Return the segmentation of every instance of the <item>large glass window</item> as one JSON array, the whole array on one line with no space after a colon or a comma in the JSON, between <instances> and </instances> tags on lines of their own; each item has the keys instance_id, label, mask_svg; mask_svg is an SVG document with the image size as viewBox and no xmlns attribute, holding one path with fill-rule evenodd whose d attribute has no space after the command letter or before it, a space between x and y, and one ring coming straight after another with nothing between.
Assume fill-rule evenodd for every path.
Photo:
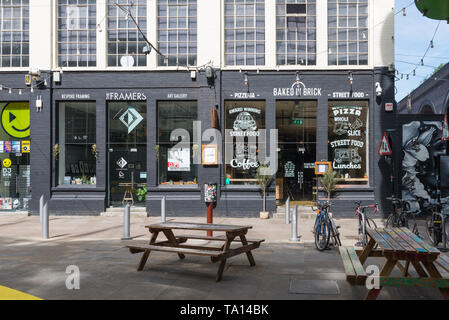
<instances>
[{"instance_id":1,"label":"large glass window","mask_svg":"<svg viewBox=\"0 0 449 320\"><path fill-rule=\"evenodd\" d=\"M328 148L329 156L329 161L332 161L333 169L337 171L341 184L368 184L369 159L368 155L369 143L368 135L369 129L368 115L369 111L369 101L331 101L329 104L329 126L328 130L329 144Z\"/></svg>"},{"instance_id":2,"label":"large glass window","mask_svg":"<svg viewBox=\"0 0 449 320\"><path fill-rule=\"evenodd\" d=\"M96 185L96 107L95 102L60 102L58 105L58 110L59 154L57 149L54 150L58 163L59 172L58 177L58 185Z\"/></svg>"},{"instance_id":3,"label":"large glass window","mask_svg":"<svg viewBox=\"0 0 449 320\"><path fill-rule=\"evenodd\" d=\"M225 62L227 66L248 65L265 65L265 5L264 0L225 0Z\"/></svg>"},{"instance_id":4,"label":"large glass window","mask_svg":"<svg viewBox=\"0 0 449 320\"><path fill-rule=\"evenodd\" d=\"M124 12L116 6L117 0L108 0L107 15L108 36L107 37L107 46L108 66L112 67L117 66L131 67L136 66L147 66L146 56L143 52L143 48L147 45L142 34L139 32L137 27L131 18L126 16ZM147 30L147 11L146 0L122 0L117 2L128 9L137 22L143 33L146 34Z\"/></svg>"},{"instance_id":5,"label":"large glass window","mask_svg":"<svg viewBox=\"0 0 449 320\"><path fill-rule=\"evenodd\" d=\"M57 37L58 65L61 67L79 67L96 66L96 0L58 0L57 5L57 18L58 24Z\"/></svg>"},{"instance_id":6,"label":"large glass window","mask_svg":"<svg viewBox=\"0 0 449 320\"><path fill-rule=\"evenodd\" d=\"M329 65L368 65L368 0L328 0L328 49Z\"/></svg>"},{"instance_id":7,"label":"large glass window","mask_svg":"<svg viewBox=\"0 0 449 320\"><path fill-rule=\"evenodd\" d=\"M159 56L158 66L195 66L197 63L197 0L158 0L158 49L169 59L165 59L163 56Z\"/></svg>"},{"instance_id":8,"label":"large glass window","mask_svg":"<svg viewBox=\"0 0 449 320\"><path fill-rule=\"evenodd\" d=\"M0 23L1 37L0 41L1 53L1 60L0 58L1 67L29 67L29 0L2 0L0 7Z\"/></svg>"},{"instance_id":9,"label":"large glass window","mask_svg":"<svg viewBox=\"0 0 449 320\"><path fill-rule=\"evenodd\" d=\"M276 34L277 54L277 65L316 65L316 0L295 0L291 1L283 0L277 0Z\"/></svg>"},{"instance_id":10,"label":"large glass window","mask_svg":"<svg viewBox=\"0 0 449 320\"><path fill-rule=\"evenodd\" d=\"M193 144L193 122L198 119L197 102L193 101L166 101L158 103L158 146L159 180L159 185L193 185L197 184L197 166L193 161L200 151L199 146ZM178 137L177 141L171 141L171 137L175 130L179 130L182 139Z\"/></svg>"},{"instance_id":11,"label":"large glass window","mask_svg":"<svg viewBox=\"0 0 449 320\"><path fill-rule=\"evenodd\" d=\"M257 169L260 164L258 160L258 147L257 142L261 129L265 129L265 101L225 101L225 126L226 130L225 145L226 170L225 175L225 184L231 184L250 185L256 183L256 179Z\"/></svg>"}]
</instances>

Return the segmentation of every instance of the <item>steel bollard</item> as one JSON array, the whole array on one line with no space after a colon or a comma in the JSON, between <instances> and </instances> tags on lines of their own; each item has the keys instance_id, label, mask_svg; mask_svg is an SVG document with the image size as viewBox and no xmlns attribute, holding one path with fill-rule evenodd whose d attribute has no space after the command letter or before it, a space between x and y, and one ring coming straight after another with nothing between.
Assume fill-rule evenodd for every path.
<instances>
[{"instance_id":1,"label":"steel bollard","mask_svg":"<svg viewBox=\"0 0 449 320\"><path fill-rule=\"evenodd\" d=\"M41 225L43 220L42 218L44 205L44 196L43 194L40 198L39 205L39 211L40 219Z\"/></svg>"},{"instance_id":2,"label":"steel bollard","mask_svg":"<svg viewBox=\"0 0 449 320\"><path fill-rule=\"evenodd\" d=\"M297 224L297 223L298 205L295 205L295 206L292 213L292 220L291 218L292 224L292 229L291 241L298 241Z\"/></svg>"},{"instance_id":3,"label":"steel bollard","mask_svg":"<svg viewBox=\"0 0 449 320\"><path fill-rule=\"evenodd\" d=\"M161 220L164 224L166 221L166 198L167 197L163 196L161 202Z\"/></svg>"},{"instance_id":4,"label":"steel bollard","mask_svg":"<svg viewBox=\"0 0 449 320\"><path fill-rule=\"evenodd\" d=\"M130 234L130 205L131 204L127 203L124 209L124 232L122 240L129 240L131 239Z\"/></svg>"},{"instance_id":5,"label":"steel bollard","mask_svg":"<svg viewBox=\"0 0 449 320\"><path fill-rule=\"evenodd\" d=\"M288 197L286 202L285 211L285 220L286 224L289 224L290 222L290 197Z\"/></svg>"},{"instance_id":6,"label":"steel bollard","mask_svg":"<svg viewBox=\"0 0 449 320\"><path fill-rule=\"evenodd\" d=\"M42 238L44 239L48 239L49 237L49 219L48 206L48 202L43 205L42 214Z\"/></svg>"}]
</instances>

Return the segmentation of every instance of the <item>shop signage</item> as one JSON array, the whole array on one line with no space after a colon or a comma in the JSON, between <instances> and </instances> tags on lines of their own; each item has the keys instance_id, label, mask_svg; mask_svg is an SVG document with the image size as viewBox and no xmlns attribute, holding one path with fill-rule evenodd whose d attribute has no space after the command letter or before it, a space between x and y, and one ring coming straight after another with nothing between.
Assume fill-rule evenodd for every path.
<instances>
[{"instance_id":1,"label":"shop signage","mask_svg":"<svg viewBox=\"0 0 449 320\"><path fill-rule=\"evenodd\" d=\"M385 103L385 111L389 112L393 111L393 103Z\"/></svg>"},{"instance_id":2,"label":"shop signage","mask_svg":"<svg viewBox=\"0 0 449 320\"><path fill-rule=\"evenodd\" d=\"M145 93L141 92L125 92L127 93L121 92L109 92L107 93L106 94L106 100L113 101L142 101L147 100Z\"/></svg>"},{"instance_id":3,"label":"shop signage","mask_svg":"<svg viewBox=\"0 0 449 320\"><path fill-rule=\"evenodd\" d=\"M185 93L183 94L179 94L171 93L167 95L167 98L170 99L186 99L188 96L189 95Z\"/></svg>"},{"instance_id":4,"label":"shop signage","mask_svg":"<svg viewBox=\"0 0 449 320\"><path fill-rule=\"evenodd\" d=\"M260 97L260 94L258 94L251 92L237 92L230 95L230 96L237 99L253 99L257 97Z\"/></svg>"},{"instance_id":5,"label":"shop signage","mask_svg":"<svg viewBox=\"0 0 449 320\"><path fill-rule=\"evenodd\" d=\"M295 96L312 97L317 97L322 96L322 88L307 88L304 83L300 82L299 81L299 85L295 82L291 87L287 88L273 88L273 96L278 97L291 97Z\"/></svg>"},{"instance_id":6,"label":"shop signage","mask_svg":"<svg viewBox=\"0 0 449 320\"><path fill-rule=\"evenodd\" d=\"M217 165L218 163L218 146L216 145L203 145L202 148L202 164L205 165Z\"/></svg>"},{"instance_id":7,"label":"shop signage","mask_svg":"<svg viewBox=\"0 0 449 320\"><path fill-rule=\"evenodd\" d=\"M30 153L30 141L22 141L22 145L21 149L22 153Z\"/></svg>"},{"instance_id":8,"label":"shop signage","mask_svg":"<svg viewBox=\"0 0 449 320\"><path fill-rule=\"evenodd\" d=\"M72 93L70 94L61 94L61 99L64 100L89 100L91 99L91 95L89 94L84 94Z\"/></svg>"},{"instance_id":9,"label":"shop signage","mask_svg":"<svg viewBox=\"0 0 449 320\"><path fill-rule=\"evenodd\" d=\"M327 95L329 96L336 99L340 99L355 98L364 98L368 96L368 94L366 94L363 92L332 92L334 93Z\"/></svg>"},{"instance_id":10,"label":"shop signage","mask_svg":"<svg viewBox=\"0 0 449 320\"><path fill-rule=\"evenodd\" d=\"M132 107L128 107L128 110L121 115L119 119L128 129L128 134L132 132L142 121L144 118L138 113L136 109Z\"/></svg>"},{"instance_id":11,"label":"shop signage","mask_svg":"<svg viewBox=\"0 0 449 320\"><path fill-rule=\"evenodd\" d=\"M9 136L20 139L25 138L30 136L30 112L28 103L16 102L8 103L3 109L1 115L1 123L4 130Z\"/></svg>"},{"instance_id":12,"label":"shop signage","mask_svg":"<svg viewBox=\"0 0 449 320\"><path fill-rule=\"evenodd\" d=\"M294 178L295 176L295 169L296 169L295 165L292 161L288 161L284 166L284 177L287 178Z\"/></svg>"}]
</instances>

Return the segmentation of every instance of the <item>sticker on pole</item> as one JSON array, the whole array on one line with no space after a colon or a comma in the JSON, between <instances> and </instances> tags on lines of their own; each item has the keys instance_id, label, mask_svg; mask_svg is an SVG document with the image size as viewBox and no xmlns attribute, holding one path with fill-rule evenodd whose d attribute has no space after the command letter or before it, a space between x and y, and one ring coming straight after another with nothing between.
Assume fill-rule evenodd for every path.
<instances>
[{"instance_id":1,"label":"sticker on pole","mask_svg":"<svg viewBox=\"0 0 449 320\"><path fill-rule=\"evenodd\" d=\"M449 126L447 114L446 113L444 119L443 123L442 136L442 141L449 141Z\"/></svg>"},{"instance_id":2,"label":"sticker on pole","mask_svg":"<svg viewBox=\"0 0 449 320\"><path fill-rule=\"evenodd\" d=\"M388 139L386 134L384 131L382 138L380 146L378 153L379 156L383 156L392 155L392 150L388 141Z\"/></svg>"}]
</instances>

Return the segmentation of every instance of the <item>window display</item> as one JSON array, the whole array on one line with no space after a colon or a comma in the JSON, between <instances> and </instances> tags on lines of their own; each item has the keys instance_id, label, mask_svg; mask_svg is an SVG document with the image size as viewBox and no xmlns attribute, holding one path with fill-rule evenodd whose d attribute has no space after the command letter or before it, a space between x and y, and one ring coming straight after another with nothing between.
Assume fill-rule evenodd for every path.
<instances>
[{"instance_id":1,"label":"window display","mask_svg":"<svg viewBox=\"0 0 449 320\"><path fill-rule=\"evenodd\" d=\"M258 150L257 141L260 134L260 129L265 129L265 101L225 101L225 123L226 133L225 137L226 169L225 176L226 180L226 184L242 184L246 185L255 184L257 169L260 164L258 161Z\"/></svg>"},{"instance_id":2,"label":"window display","mask_svg":"<svg viewBox=\"0 0 449 320\"><path fill-rule=\"evenodd\" d=\"M329 104L329 128L328 132L329 138L329 159L332 163L333 169L339 172L340 183L345 184L368 184L368 141L369 124L368 121L369 101L331 101Z\"/></svg>"},{"instance_id":3,"label":"window display","mask_svg":"<svg viewBox=\"0 0 449 320\"><path fill-rule=\"evenodd\" d=\"M59 124L58 122L59 143L53 147L53 152L58 162L59 173L58 180L58 185L96 185L96 108L94 102L61 102L58 106Z\"/></svg>"},{"instance_id":4,"label":"window display","mask_svg":"<svg viewBox=\"0 0 449 320\"><path fill-rule=\"evenodd\" d=\"M193 122L197 120L197 102L193 101L167 101L158 103L158 124L159 140L157 148L159 171L159 185L197 185L197 166L193 160L198 154L200 150L198 145L193 144ZM171 141L170 137L174 130L179 130L179 129L188 131L188 136L183 136L182 140Z\"/></svg>"}]
</instances>

